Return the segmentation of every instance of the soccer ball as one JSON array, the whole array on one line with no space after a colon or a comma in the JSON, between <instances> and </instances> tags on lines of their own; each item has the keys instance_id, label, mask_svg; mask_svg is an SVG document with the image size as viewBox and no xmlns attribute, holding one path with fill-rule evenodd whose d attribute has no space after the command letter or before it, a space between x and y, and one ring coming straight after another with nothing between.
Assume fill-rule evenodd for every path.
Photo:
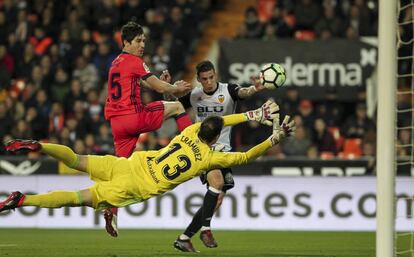
<instances>
[{"instance_id":1,"label":"soccer ball","mask_svg":"<svg viewBox=\"0 0 414 257\"><path fill-rule=\"evenodd\" d=\"M280 65L276 63L268 63L263 66L260 72L260 83L265 87L269 89L277 89L277 88L282 86L286 80L286 76L285 69Z\"/></svg>"}]
</instances>

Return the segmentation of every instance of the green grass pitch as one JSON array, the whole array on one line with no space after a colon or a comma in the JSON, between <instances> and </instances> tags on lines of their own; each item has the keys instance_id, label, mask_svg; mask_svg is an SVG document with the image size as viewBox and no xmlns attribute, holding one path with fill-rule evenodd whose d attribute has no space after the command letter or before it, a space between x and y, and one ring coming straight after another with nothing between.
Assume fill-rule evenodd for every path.
<instances>
[{"instance_id":1,"label":"green grass pitch","mask_svg":"<svg viewBox=\"0 0 414 257\"><path fill-rule=\"evenodd\" d=\"M375 255L375 234L366 232L302 232L254 231L215 231L215 236L220 247L213 249L204 248L197 235L193 239L193 244L200 253L180 253L171 246L179 231L172 230L121 230L118 238L112 238L106 235L105 230L85 230L31 229L0 229L0 257L13 257L22 256L26 257L61 256L102 256L109 257L140 256L162 257L175 256L227 256L231 257L242 256L256 257L277 256L289 257L296 256L337 256L345 257L356 256L367 257Z\"/></svg>"}]
</instances>

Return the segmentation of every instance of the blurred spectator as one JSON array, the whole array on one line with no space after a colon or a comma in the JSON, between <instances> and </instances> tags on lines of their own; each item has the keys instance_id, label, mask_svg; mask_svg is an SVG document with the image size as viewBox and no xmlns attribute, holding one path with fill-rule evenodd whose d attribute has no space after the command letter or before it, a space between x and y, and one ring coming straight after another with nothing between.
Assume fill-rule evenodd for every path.
<instances>
[{"instance_id":1,"label":"blurred spectator","mask_svg":"<svg viewBox=\"0 0 414 257\"><path fill-rule=\"evenodd\" d=\"M252 7L249 7L245 12L245 17L246 35L247 38L259 38L262 36L263 30L263 26L259 20L256 8Z\"/></svg>"},{"instance_id":2,"label":"blurred spectator","mask_svg":"<svg viewBox=\"0 0 414 257\"><path fill-rule=\"evenodd\" d=\"M49 133L52 134L57 134L63 129L65 122L65 118L62 105L59 103L53 103L50 114L49 121Z\"/></svg>"},{"instance_id":3,"label":"blurred spectator","mask_svg":"<svg viewBox=\"0 0 414 257\"><path fill-rule=\"evenodd\" d=\"M71 40L77 41L80 40L82 30L86 28L86 24L80 19L77 10L71 10L68 17L67 21L62 24L62 29L67 29L70 41Z\"/></svg>"},{"instance_id":4,"label":"blurred spectator","mask_svg":"<svg viewBox=\"0 0 414 257\"><path fill-rule=\"evenodd\" d=\"M77 56L76 61L75 68L72 75L74 79L78 79L80 82L82 87L82 91L86 93L88 91L92 89L96 89L98 82L98 73L96 67L92 64L87 62L87 60L82 56Z\"/></svg>"},{"instance_id":5,"label":"blurred spectator","mask_svg":"<svg viewBox=\"0 0 414 257\"><path fill-rule=\"evenodd\" d=\"M113 52L111 52L110 46L109 44L105 42L101 42L98 46L98 50L93 59L93 63L99 73L99 78L102 80L107 80L108 72L112 63L116 56Z\"/></svg>"},{"instance_id":6,"label":"blurred spectator","mask_svg":"<svg viewBox=\"0 0 414 257\"><path fill-rule=\"evenodd\" d=\"M33 139L38 140L44 139L48 137L48 129L49 131L48 125L49 121L47 118L39 116L36 108L30 106L27 110L27 115L26 113L25 121L29 124L32 129L33 135Z\"/></svg>"},{"instance_id":7,"label":"blurred spectator","mask_svg":"<svg viewBox=\"0 0 414 257\"><path fill-rule=\"evenodd\" d=\"M0 44L0 89L4 88L8 90L8 85L10 85L12 76L14 71L14 61L13 57L9 54L8 55L7 50L5 46Z\"/></svg>"},{"instance_id":8,"label":"blurred spectator","mask_svg":"<svg viewBox=\"0 0 414 257\"><path fill-rule=\"evenodd\" d=\"M78 154L83 155L87 154L87 149L83 140L81 139L76 139L73 145L73 150Z\"/></svg>"},{"instance_id":9,"label":"blurred spectator","mask_svg":"<svg viewBox=\"0 0 414 257\"><path fill-rule=\"evenodd\" d=\"M7 106L3 103L0 102L0 124L2 124L0 127L0 139L3 139L5 135L9 134L11 131L13 124L10 122L12 119L11 115L7 108Z\"/></svg>"},{"instance_id":10,"label":"blurred spectator","mask_svg":"<svg viewBox=\"0 0 414 257\"><path fill-rule=\"evenodd\" d=\"M37 60L34 50L34 46L30 44L26 44L24 47L24 51L22 56L17 54L18 58L16 58L16 67L15 72L17 77L20 77L29 78L32 71L32 67L36 64Z\"/></svg>"},{"instance_id":11,"label":"blurred spectator","mask_svg":"<svg viewBox=\"0 0 414 257\"><path fill-rule=\"evenodd\" d=\"M342 133L341 134L345 136L347 138L363 138L364 134L365 134L370 131L374 131L375 129L375 125L374 121L367 117L366 106L364 103L359 103L356 107L355 114L350 117L348 117L342 129Z\"/></svg>"},{"instance_id":12,"label":"blurred spectator","mask_svg":"<svg viewBox=\"0 0 414 257\"><path fill-rule=\"evenodd\" d=\"M303 126L304 126L307 128L312 128L314 123L315 117L315 115L313 109L313 105L311 101L309 100L303 99L305 100L301 100L299 106L298 110L299 110L298 114L302 117L303 122Z\"/></svg>"},{"instance_id":13,"label":"blurred spectator","mask_svg":"<svg viewBox=\"0 0 414 257\"><path fill-rule=\"evenodd\" d=\"M121 11L122 15L121 14L123 24L128 22L129 21L134 21L140 24L142 24L144 20L143 21L143 17L145 17L145 10L149 9L149 1L141 0L127 0L125 4L122 7Z\"/></svg>"},{"instance_id":14,"label":"blurred spectator","mask_svg":"<svg viewBox=\"0 0 414 257\"><path fill-rule=\"evenodd\" d=\"M312 159L318 159L319 157L319 151L317 146L313 145L311 145L308 149L306 154L307 158Z\"/></svg>"},{"instance_id":15,"label":"blurred spectator","mask_svg":"<svg viewBox=\"0 0 414 257\"><path fill-rule=\"evenodd\" d=\"M13 138L33 138L32 131L29 124L24 120L18 120L17 123L13 129L11 133Z\"/></svg>"},{"instance_id":16,"label":"blurred spectator","mask_svg":"<svg viewBox=\"0 0 414 257\"><path fill-rule=\"evenodd\" d=\"M38 90L35 96L35 101L33 102L33 106L36 108L38 113L42 118L47 119L49 118L49 114L51 109L51 104L49 100L45 91L43 90Z\"/></svg>"},{"instance_id":17,"label":"blurred spectator","mask_svg":"<svg viewBox=\"0 0 414 257\"><path fill-rule=\"evenodd\" d=\"M165 50L163 46L159 45L156 50L156 54L152 57L152 62L154 70L157 75L160 75L162 71L167 70L170 59L169 61L169 56L167 55Z\"/></svg>"},{"instance_id":18,"label":"blurred spectator","mask_svg":"<svg viewBox=\"0 0 414 257\"><path fill-rule=\"evenodd\" d=\"M29 22L28 23L27 11L23 9L22 9L18 11L17 16L17 26L15 32L15 36L16 34L17 41L24 42L26 42L31 32L31 28Z\"/></svg>"},{"instance_id":19,"label":"blurred spectator","mask_svg":"<svg viewBox=\"0 0 414 257\"><path fill-rule=\"evenodd\" d=\"M319 152L330 152L335 155L337 152L335 140L331 133L329 132L323 119L321 118L317 118L314 123L313 130L312 140L315 146Z\"/></svg>"},{"instance_id":20,"label":"blurred spectator","mask_svg":"<svg viewBox=\"0 0 414 257\"><path fill-rule=\"evenodd\" d=\"M401 129L403 130L399 130L396 151L397 149L397 155L401 157L402 156L411 156L412 154L412 139L411 130L413 129Z\"/></svg>"},{"instance_id":21,"label":"blurred spectator","mask_svg":"<svg viewBox=\"0 0 414 257\"><path fill-rule=\"evenodd\" d=\"M267 41L272 41L276 39L276 35L274 26L271 24L266 24L265 27L264 31L264 35L262 36L262 40Z\"/></svg>"},{"instance_id":22,"label":"blurred spectator","mask_svg":"<svg viewBox=\"0 0 414 257\"><path fill-rule=\"evenodd\" d=\"M271 23L275 29L277 37L284 38L293 36L293 30L292 23L288 23L285 18L287 16L286 11L286 10L281 8L277 6L275 6L271 17L269 21L270 25Z\"/></svg>"},{"instance_id":23,"label":"blurred spectator","mask_svg":"<svg viewBox=\"0 0 414 257\"><path fill-rule=\"evenodd\" d=\"M70 99L66 98L69 92L70 88L69 79L68 75L64 69L60 67L56 70L56 71L54 80L51 87L51 96L53 100L59 102L63 102L67 101L72 99Z\"/></svg>"},{"instance_id":24,"label":"blurred spectator","mask_svg":"<svg viewBox=\"0 0 414 257\"><path fill-rule=\"evenodd\" d=\"M29 43L33 45L34 47L34 51L38 56L42 55L46 52L48 48L53 42L53 41L51 37L46 35L44 30L43 28L38 26L34 30L34 35L29 38Z\"/></svg>"},{"instance_id":25,"label":"blurred spectator","mask_svg":"<svg viewBox=\"0 0 414 257\"><path fill-rule=\"evenodd\" d=\"M296 29L299 30L313 30L321 14L321 9L316 2L317 1L309 0L299 0L295 7Z\"/></svg>"},{"instance_id":26,"label":"blurred spectator","mask_svg":"<svg viewBox=\"0 0 414 257\"><path fill-rule=\"evenodd\" d=\"M87 109L89 112L90 122L91 120L90 127L90 132L94 133L95 134L99 133L99 128L103 119L103 107L101 103L99 103L99 99L98 94L96 90L91 90L88 92L87 99Z\"/></svg>"},{"instance_id":27,"label":"blurred spectator","mask_svg":"<svg viewBox=\"0 0 414 257\"><path fill-rule=\"evenodd\" d=\"M145 22L143 25L149 29L150 33L151 40L158 45L160 42L162 37L163 27L164 22L165 18L163 14L160 12L153 9L150 9L146 11L145 16Z\"/></svg>"},{"instance_id":28,"label":"blurred spectator","mask_svg":"<svg viewBox=\"0 0 414 257\"><path fill-rule=\"evenodd\" d=\"M310 148L311 144L311 140L310 140L304 127L302 126L298 126L294 135L285 139L281 144L282 149L284 154L286 154L286 156L307 156L308 150Z\"/></svg>"},{"instance_id":29,"label":"blurred spectator","mask_svg":"<svg viewBox=\"0 0 414 257\"><path fill-rule=\"evenodd\" d=\"M158 150L162 148L158 141L158 137L155 133L151 132L149 134L148 132L148 137L146 141L145 141L143 145L145 150Z\"/></svg>"},{"instance_id":30,"label":"blurred spectator","mask_svg":"<svg viewBox=\"0 0 414 257\"><path fill-rule=\"evenodd\" d=\"M85 152L89 154L95 154L99 152L99 147L95 142L95 138L93 134L87 134L84 140L85 144Z\"/></svg>"},{"instance_id":31,"label":"blurred spectator","mask_svg":"<svg viewBox=\"0 0 414 257\"><path fill-rule=\"evenodd\" d=\"M291 86L289 87L288 87L286 91L286 95L284 98L280 99L280 107L282 116L288 114L292 116L293 116L298 113L298 108L300 101L299 97L299 93L296 87Z\"/></svg>"},{"instance_id":32,"label":"blurred spectator","mask_svg":"<svg viewBox=\"0 0 414 257\"><path fill-rule=\"evenodd\" d=\"M342 20L336 15L335 14L334 7L331 5L325 5L324 8L323 17L319 19L315 26L315 31L318 37L323 38L323 34L327 31L331 32L331 37L338 37L342 36L343 30L344 30Z\"/></svg>"},{"instance_id":33,"label":"blurred spectator","mask_svg":"<svg viewBox=\"0 0 414 257\"><path fill-rule=\"evenodd\" d=\"M91 131L90 127L92 122L88 112L85 109L85 105L82 101L78 100L76 100L73 107L72 111L69 115L69 117L76 119L78 125L77 128L77 132L79 132L79 137L83 137L87 135L85 134Z\"/></svg>"},{"instance_id":34,"label":"blurred spectator","mask_svg":"<svg viewBox=\"0 0 414 257\"><path fill-rule=\"evenodd\" d=\"M98 0L100 1L96 1L96 6L94 6L94 12L93 19L95 22L99 32L103 34L112 34L115 29L116 25L119 24L120 18L120 13L119 9L115 6L115 0Z\"/></svg>"},{"instance_id":35,"label":"blurred spectator","mask_svg":"<svg viewBox=\"0 0 414 257\"><path fill-rule=\"evenodd\" d=\"M70 90L65 96L65 110L67 113L72 111L73 107L74 106L76 101L84 101L86 98L84 92L82 91L82 87L80 81L77 79L73 79L72 81L71 79Z\"/></svg>"},{"instance_id":36,"label":"blurred spectator","mask_svg":"<svg viewBox=\"0 0 414 257\"><path fill-rule=\"evenodd\" d=\"M96 143L99 147L99 154L114 154L114 150L113 141L112 135L109 126L106 124L102 124L99 128L99 135L96 140Z\"/></svg>"},{"instance_id":37,"label":"blurred spectator","mask_svg":"<svg viewBox=\"0 0 414 257\"><path fill-rule=\"evenodd\" d=\"M6 44L8 35L10 32L9 26L7 26L5 13L4 12L0 10L0 45L2 44Z\"/></svg>"}]
</instances>

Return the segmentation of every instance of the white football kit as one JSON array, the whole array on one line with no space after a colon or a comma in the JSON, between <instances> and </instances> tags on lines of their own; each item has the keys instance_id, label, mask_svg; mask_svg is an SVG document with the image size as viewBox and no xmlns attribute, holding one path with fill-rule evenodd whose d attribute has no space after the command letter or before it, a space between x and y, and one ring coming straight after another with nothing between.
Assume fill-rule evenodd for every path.
<instances>
[{"instance_id":1,"label":"white football kit","mask_svg":"<svg viewBox=\"0 0 414 257\"><path fill-rule=\"evenodd\" d=\"M222 116L232 114L236 111L236 102L241 99L238 96L238 91L240 88L238 85L219 82L217 88L214 92L210 93L205 93L202 87L197 87L193 89L191 93L187 95L180 99L183 104L184 108L193 107L196 115L196 122L202 122L206 117L213 116ZM232 147L231 147L230 143L231 135L231 127L224 127L217 142L219 144L225 145L223 151L230 151Z\"/></svg>"}]
</instances>

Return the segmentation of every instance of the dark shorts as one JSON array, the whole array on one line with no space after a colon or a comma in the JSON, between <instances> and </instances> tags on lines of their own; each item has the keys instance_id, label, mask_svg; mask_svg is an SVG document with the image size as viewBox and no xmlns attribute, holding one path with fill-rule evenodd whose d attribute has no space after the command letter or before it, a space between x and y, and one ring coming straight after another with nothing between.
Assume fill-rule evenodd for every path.
<instances>
[{"instance_id":1,"label":"dark shorts","mask_svg":"<svg viewBox=\"0 0 414 257\"><path fill-rule=\"evenodd\" d=\"M223 192L225 192L233 188L235 184L233 177L232 170L229 168L224 168L220 170L223 176L224 180ZM204 172L201 176L200 174L200 179L202 183L202 184L206 184L207 188L208 188L209 185L207 179L207 173L210 171L206 172Z\"/></svg>"},{"instance_id":2,"label":"dark shorts","mask_svg":"<svg viewBox=\"0 0 414 257\"><path fill-rule=\"evenodd\" d=\"M122 157L128 157L132 154L134 150L139 137L141 133L144 133L154 131L160 128L163 122L164 118L164 106L162 101L156 101L145 105L142 111L137 113L126 115L112 117L110 121L111 125L116 155Z\"/></svg>"}]
</instances>

